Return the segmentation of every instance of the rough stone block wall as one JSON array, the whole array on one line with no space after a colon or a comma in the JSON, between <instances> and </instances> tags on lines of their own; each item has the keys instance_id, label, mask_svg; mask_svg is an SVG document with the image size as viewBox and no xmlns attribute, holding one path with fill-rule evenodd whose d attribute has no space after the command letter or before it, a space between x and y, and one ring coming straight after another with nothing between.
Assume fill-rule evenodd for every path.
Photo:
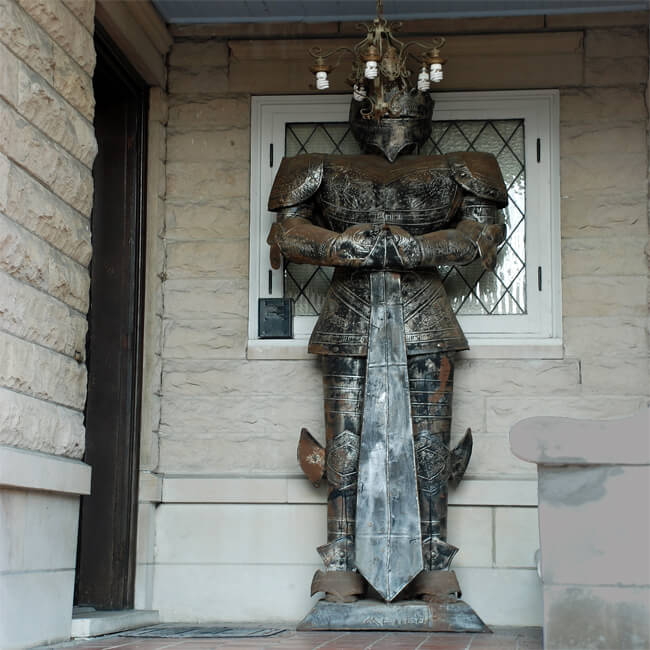
<instances>
[{"instance_id":1,"label":"rough stone block wall","mask_svg":"<svg viewBox=\"0 0 650 650\"><path fill-rule=\"evenodd\" d=\"M166 488L156 515L158 548L154 604L165 617L209 618L206 594L237 619L304 615L308 603L305 594L310 574L320 563L312 547L324 540L323 496L268 496L243 487L246 477L297 477L296 436L303 425L322 438L321 378L316 360L247 360L250 94L309 93L307 46L324 41L330 44L354 36L351 25L334 25L179 27L169 61L169 119L168 123L162 375L159 472L188 481L192 495L167 502ZM515 459L508 445L508 430L518 420L534 415L609 418L631 414L648 403L648 268L644 253L648 240L648 112L644 97L648 80L647 13L408 23L404 30L422 34L448 29L449 76L443 90L560 88L560 148L563 321L563 356L558 359L460 359L454 394L454 436L471 426L476 441L466 483L507 485L511 495L536 478L535 466ZM465 597L492 624L539 624L541 620L540 588L534 567L534 552L538 545L537 516L532 503L505 500L499 502L462 501L450 508L450 540L462 547L456 562ZM264 557L247 542L229 559L210 540L220 539L226 514L254 539L279 512L289 517L279 540L266 538ZM233 478L219 496L197 486L204 475ZM191 551L185 531L206 531L206 543ZM233 582L235 574L243 595L239 598L209 586ZM192 583L197 598L180 602L177 585ZM332 92L349 92L339 78L332 77ZM312 514L316 523L305 536Z\"/></svg>"},{"instance_id":2,"label":"rough stone block wall","mask_svg":"<svg viewBox=\"0 0 650 650\"><path fill-rule=\"evenodd\" d=\"M163 294L162 290L165 268L165 250L164 246L165 228L166 162L168 109L166 93L159 86L150 89L147 155L147 226L145 296L145 327L144 338L142 410L140 450L140 470L149 471L158 467L158 432L160 424L160 402L162 359Z\"/></svg>"},{"instance_id":3,"label":"rough stone block wall","mask_svg":"<svg viewBox=\"0 0 650 650\"><path fill-rule=\"evenodd\" d=\"M86 393L85 343L89 294L89 265L91 254L89 219L92 206L93 183L91 171L97 148L92 124L94 109L92 78L95 62L93 39L94 2L90 0L0 0L0 215L0 417L0 443L79 459L84 453L83 411Z\"/></svg>"}]
</instances>

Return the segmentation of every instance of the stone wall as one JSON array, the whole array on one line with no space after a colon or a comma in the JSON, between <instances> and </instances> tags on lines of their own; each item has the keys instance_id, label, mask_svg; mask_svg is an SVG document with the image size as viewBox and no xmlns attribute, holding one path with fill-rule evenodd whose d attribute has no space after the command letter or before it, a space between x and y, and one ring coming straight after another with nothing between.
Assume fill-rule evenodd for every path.
<instances>
[{"instance_id":1,"label":"stone wall","mask_svg":"<svg viewBox=\"0 0 650 650\"><path fill-rule=\"evenodd\" d=\"M197 26L177 27L169 62L169 117L168 121L161 418L158 471L164 475L161 507L157 510L157 547L154 604L165 618L209 618L215 606L230 619L295 618L306 612L309 577L319 561L313 547L324 540L323 497L299 479L295 456L296 436L303 425L319 436L323 431L320 378L316 361L247 359L249 162L250 150L249 103L251 94L307 93L310 84L306 47L323 42L332 45L354 36L352 25ZM465 484L450 511L450 541L462 547L456 563L467 600L492 624L537 624L541 621L540 589L534 567L534 553L538 544L535 500L525 495L535 477L534 468L516 459L509 450L507 434L513 423L531 414L607 418L633 413L648 402L647 283L647 107L643 99L648 79L647 13L412 22L405 24L404 33L448 33L449 75L440 90L560 88L563 333L564 352L561 359L460 359L457 372L453 430L456 437L469 425L475 433L475 450ZM332 92L348 92L344 84L333 75Z\"/></svg>"},{"instance_id":2,"label":"stone wall","mask_svg":"<svg viewBox=\"0 0 650 650\"><path fill-rule=\"evenodd\" d=\"M140 474L138 494L139 505L138 509L135 596L135 609L151 609L155 531L154 515L156 506L160 501L160 479L157 473L159 454L158 432L160 425L161 399L163 305L163 284L165 264L164 236L165 232L166 156L168 109L166 93L159 86L150 88L148 133L146 256L142 386L140 445Z\"/></svg>"},{"instance_id":3,"label":"stone wall","mask_svg":"<svg viewBox=\"0 0 650 650\"><path fill-rule=\"evenodd\" d=\"M94 103L92 77L95 64L93 37L95 0L0 0L0 510L3 514L0 537L0 645L10 650L69 639L75 572L79 495L90 492L90 468L77 460L83 456L85 444L83 418L87 381L85 360L91 243L89 220L93 199L92 167L97 149L93 126Z\"/></svg>"},{"instance_id":4,"label":"stone wall","mask_svg":"<svg viewBox=\"0 0 650 650\"><path fill-rule=\"evenodd\" d=\"M94 107L92 77L95 61L93 30L94 3L53 0L4 0L0 1L0 155L0 357L3 361L0 373L0 443L79 459L84 453L83 411L86 393L85 341L89 291L88 265L91 257L89 220L93 187L91 171L97 148L92 124Z\"/></svg>"}]
</instances>

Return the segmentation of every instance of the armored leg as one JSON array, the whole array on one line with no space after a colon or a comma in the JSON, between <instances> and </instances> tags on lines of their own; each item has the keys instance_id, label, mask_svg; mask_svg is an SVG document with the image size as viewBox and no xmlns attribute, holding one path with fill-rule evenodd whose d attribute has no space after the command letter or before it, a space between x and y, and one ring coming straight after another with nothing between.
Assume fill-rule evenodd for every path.
<instances>
[{"instance_id":1,"label":"armored leg","mask_svg":"<svg viewBox=\"0 0 650 650\"><path fill-rule=\"evenodd\" d=\"M330 356L323 356L322 361L326 431L326 473L328 484L327 544L318 549L327 570L326 574L317 574L311 591L321 590L326 592L326 597L331 600L352 600L363 591L363 581L354 566L354 543L358 465L366 359L362 358ZM331 572L345 572L345 575L335 574Z\"/></svg>"},{"instance_id":2,"label":"armored leg","mask_svg":"<svg viewBox=\"0 0 650 650\"><path fill-rule=\"evenodd\" d=\"M446 543L447 527L447 497L451 466L451 454L449 449L454 365L453 352L409 357L408 365L412 415L415 444L423 553L424 571L447 570L458 548Z\"/></svg>"}]
</instances>

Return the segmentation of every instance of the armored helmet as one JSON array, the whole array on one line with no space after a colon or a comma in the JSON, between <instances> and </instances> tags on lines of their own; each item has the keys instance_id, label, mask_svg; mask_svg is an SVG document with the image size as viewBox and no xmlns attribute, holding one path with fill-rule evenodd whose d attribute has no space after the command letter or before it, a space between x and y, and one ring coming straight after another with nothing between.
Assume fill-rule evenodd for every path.
<instances>
[{"instance_id":1,"label":"armored helmet","mask_svg":"<svg viewBox=\"0 0 650 650\"><path fill-rule=\"evenodd\" d=\"M408 152L424 142L430 135L432 127L432 115L434 103L429 93L414 89L403 89L395 86L385 94L386 112L381 116L377 116L378 111L373 110L373 101L366 96L360 101L353 97L350 108L349 121L352 133L364 151L379 151L392 163L401 152Z\"/></svg>"}]
</instances>

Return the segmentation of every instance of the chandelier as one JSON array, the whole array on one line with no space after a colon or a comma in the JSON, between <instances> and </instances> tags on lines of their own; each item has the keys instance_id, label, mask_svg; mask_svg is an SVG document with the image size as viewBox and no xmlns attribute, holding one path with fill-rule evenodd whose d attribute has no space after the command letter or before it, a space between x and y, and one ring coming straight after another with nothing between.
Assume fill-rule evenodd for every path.
<instances>
[{"instance_id":1,"label":"chandelier","mask_svg":"<svg viewBox=\"0 0 650 650\"><path fill-rule=\"evenodd\" d=\"M362 110L363 118L380 120L383 116L399 117L401 107L390 99L396 89L401 92L411 90L409 80L411 73L406 64L410 56L419 63L420 69L417 80L417 89L422 92L430 91L431 83L440 83L443 78L443 66L446 60L441 57L440 50L445 44L444 37L436 37L430 42L410 42L405 44L393 35L401 28L402 23L390 23L383 17L383 0L377 0L377 15L371 24L361 23L356 27L367 32L366 37L353 47L343 46L324 53L320 47L314 47L307 50L314 60L310 70L315 76L316 89L321 90L329 89L328 75L339 66L343 57L347 54L353 57L352 70L346 81L353 87L353 96L356 101L368 100L368 107ZM412 52L413 47L421 48L417 53Z\"/></svg>"}]
</instances>

